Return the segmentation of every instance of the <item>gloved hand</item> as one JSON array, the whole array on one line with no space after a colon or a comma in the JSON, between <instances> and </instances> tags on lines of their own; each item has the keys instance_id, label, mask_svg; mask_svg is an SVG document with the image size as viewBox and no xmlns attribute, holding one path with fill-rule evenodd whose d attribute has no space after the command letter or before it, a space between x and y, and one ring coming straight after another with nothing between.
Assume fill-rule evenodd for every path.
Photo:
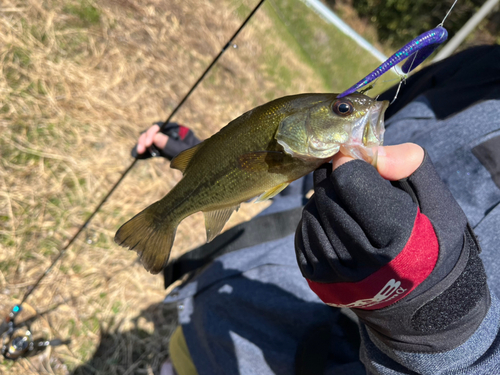
<instances>
[{"instance_id":1,"label":"gloved hand","mask_svg":"<svg viewBox=\"0 0 500 375\"><path fill-rule=\"evenodd\" d=\"M326 303L333 306L350 308L368 328L370 334L391 348L414 352L437 352L451 349L465 342L478 327L489 308L490 300L483 265L478 256L479 246L463 212L437 174L427 154L423 154L419 146L406 144L384 148L379 157L378 170L361 160L353 160L339 166L341 156L334 159L333 164L325 164L314 173L315 193L306 206L296 233L296 253L300 269L313 291ZM385 179L399 180L391 183Z\"/></svg>"},{"instance_id":2,"label":"gloved hand","mask_svg":"<svg viewBox=\"0 0 500 375\"><path fill-rule=\"evenodd\" d=\"M201 142L188 127L171 122L162 128L163 122L158 122L151 126L147 131L143 132L139 138L138 144L132 149L131 154L134 158L141 159L146 159L155 156L161 156L170 160L181 152Z\"/></svg>"}]
</instances>

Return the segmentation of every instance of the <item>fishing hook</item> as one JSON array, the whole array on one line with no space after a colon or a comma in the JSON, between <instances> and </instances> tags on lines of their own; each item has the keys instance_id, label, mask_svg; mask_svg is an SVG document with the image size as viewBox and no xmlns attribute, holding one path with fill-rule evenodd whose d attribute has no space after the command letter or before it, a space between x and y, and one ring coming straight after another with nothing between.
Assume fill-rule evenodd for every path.
<instances>
[{"instance_id":1,"label":"fishing hook","mask_svg":"<svg viewBox=\"0 0 500 375\"><path fill-rule=\"evenodd\" d=\"M434 29L420 35L395 53L378 68L349 89L340 94L338 97L342 97L354 92L368 84L405 59L412 56L414 57L412 63L406 63L403 67L403 72L407 73L414 69L419 65L443 42L447 39L447 31L442 27L442 23ZM14 306L5 319L0 325L0 335L5 334L10 335L14 327L14 319L22 309L22 305L40 284L43 279L50 271L61 257L65 254L66 250L71 246L78 236L87 226L106 201L113 193L129 172L135 165L138 159L135 159L122 173L120 177L78 230L62 249L58 255L44 272L37 280L34 285L27 290L20 303ZM266 0L260 0L259 2L209 65L173 110L160 128L163 129L195 90L199 84L213 67L226 50L233 44L233 41L264 2ZM422 54L417 55L418 51ZM50 344L44 343L45 346ZM445 17L450 13L451 9Z\"/></svg>"}]
</instances>

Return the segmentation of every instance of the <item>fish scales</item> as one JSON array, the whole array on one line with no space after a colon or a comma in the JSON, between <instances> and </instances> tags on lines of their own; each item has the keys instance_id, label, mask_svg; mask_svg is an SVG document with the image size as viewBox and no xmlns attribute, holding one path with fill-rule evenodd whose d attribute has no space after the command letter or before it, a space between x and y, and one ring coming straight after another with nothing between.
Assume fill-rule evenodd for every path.
<instances>
[{"instance_id":1,"label":"fish scales","mask_svg":"<svg viewBox=\"0 0 500 375\"><path fill-rule=\"evenodd\" d=\"M146 269L153 273L160 272L167 262L174 239L177 226L184 218L196 212L204 211L208 241L214 238L221 230L233 211L238 208L240 203L260 195L262 199L272 198L291 182L307 174L332 157L342 147L355 146L367 147L381 143L373 129L379 128L386 105L360 94L354 94L337 100L336 94L302 94L278 99L247 112L231 122L211 137L193 148L180 153L172 162L171 167L179 169L183 172L183 178L164 198L150 206L123 225L116 234L115 241L136 251ZM362 136L352 133L355 128L361 128Z\"/></svg>"}]
</instances>

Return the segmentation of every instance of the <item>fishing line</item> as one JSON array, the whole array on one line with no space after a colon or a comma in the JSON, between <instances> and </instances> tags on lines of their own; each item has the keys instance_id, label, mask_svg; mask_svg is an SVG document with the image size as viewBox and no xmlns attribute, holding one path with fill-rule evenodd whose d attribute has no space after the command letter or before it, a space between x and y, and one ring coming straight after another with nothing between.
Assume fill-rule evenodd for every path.
<instances>
[{"instance_id":1,"label":"fishing line","mask_svg":"<svg viewBox=\"0 0 500 375\"><path fill-rule=\"evenodd\" d=\"M422 63L447 37L447 31L442 26L458 0L455 1L441 22L438 27L423 34L416 38L399 50L387 60L382 65L349 89L338 96L339 97L345 96L357 90L378 78L388 70L394 67L400 62L411 56L415 56L408 68L407 63L403 67L403 72L406 73L412 70ZM128 166L98 205L67 243L45 271L37 280L34 285L27 290L19 304L15 305L5 319L0 325L0 334L4 339L7 335L12 340L12 335L17 328L14 321L16 317L22 310L22 305L37 288L45 277L74 242L78 236L87 226L103 205L113 193L137 162L138 159L134 159L134 161ZM228 48L232 45L234 40L264 2L266 0L260 0L233 35L229 39L218 54L212 61L186 94L172 111L160 128L164 128L190 96ZM417 60L416 52L422 51L420 58ZM51 345L47 341L45 345Z\"/></svg>"},{"instance_id":2,"label":"fishing line","mask_svg":"<svg viewBox=\"0 0 500 375\"><path fill-rule=\"evenodd\" d=\"M444 23L447 17L448 17L455 5L458 1L459 0L455 0L450 9L449 9L447 13L441 22L438 26L443 26Z\"/></svg>"},{"instance_id":3,"label":"fishing line","mask_svg":"<svg viewBox=\"0 0 500 375\"><path fill-rule=\"evenodd\" d=\"M390 104L393 104L397 98L403 84L405 84L408 76L408 74L400 75L400 81L394 97ZM451 12L458 0L455 0L454 2L442 20L437 26L438 27L443 27L445 21ZM414 67L413 67L417 57L420 51L416 51L413 55L413 58L410 65L408 69L408 73L412 71ZM433 48L429 54L429 55L433 52L435 48ZM422 61L427 58L425 56Z\"/></svg>"},{"instance_id":4,"label":"fishing line","mask_svg":"<svg viewBox=\"0 0 500 375\"><path fill-rule=\"evenodd\" d=\"M443 26L446 19L451 12L458 0L455 0L440 24L435 28L425 32L405 45L393 54L376 69L347 90L338 95L339 98L346 96L355 92L372 82L389 70L396 67L402 61L406 60L401 69L404 74L408 74L425 61L441 44L447 40L448 32ZM403 76L399 85L396 95L391 103L395 101L406 76Z\"/></svg>"},{"instance_id":5,"label":"fishing line","mask_svg":"<svg viewBox=\"0 0 500 375\"><path fill-rule=\"evenodd\" d=\"M431 30L425 32L414 39L397 51L385 61L377 68L350 88L337 96L340 98L352 94L373 81L389 70L395 67L401 62L413 56L416 52L420 51L419 55L415 57L415 61L407 60L401 69L404 74L408 73L417 67L442 43L447 39L447 30L443 27L439 26Z\"/></svg>"},{"instance_id":6,"label":"fishing line","mask_svg":"<svg viewBox=\"0 0 500 375\"><path fill-rule=\"evenodd\" d=\"M407 74L399 76L401 79L394 97L390 104L393 104L397 98L401 88L404 83L405 85L408 74ZM458 0L455 0L454 2L442 20L437 26L438 27L443 27L445 21L451 12ZM410 72L414 69L414 65L417 57L420 51L416 51L413 55L413 58L409 67L407 71ZM415 68L432 53L438 47L436 46L431 49L427 56L421 57L421 62L416 65ZM440 44L446 40L446 39L439 43ZM406 63L405 62L405 66L408 64ZM409 59L408 58L407 62L409 61Z\"/></svg>"},{"instance_id":7,"label":"fishing line","mask_svg":"<svg viewBox=\"0 0 500 375\"><path fill-rule=\"evenodd\" d=\"M67 250L74 242L78 236L87 226L103 205L113 193L130 171L135 165L138 159L135 159L122 173L120 177L111 188L104 198L100 202L94 210L71 238L67 244L62 248L59 254L52 262L42 275L38 278L34 285L28 288L20 303L14 306L8 315L0 325L0 335L5 336L13 333L16 328L14 322L15 318L22 311L22 305L33 292L37 289L41 282ZM248 15L240 26L227 42L190 89L172 111L160 128L163 129L186 101L217 62L226 50L232 45L234 40L264 2L266 0L260 0L259 2Z\"/></svg>"}]
</instances>

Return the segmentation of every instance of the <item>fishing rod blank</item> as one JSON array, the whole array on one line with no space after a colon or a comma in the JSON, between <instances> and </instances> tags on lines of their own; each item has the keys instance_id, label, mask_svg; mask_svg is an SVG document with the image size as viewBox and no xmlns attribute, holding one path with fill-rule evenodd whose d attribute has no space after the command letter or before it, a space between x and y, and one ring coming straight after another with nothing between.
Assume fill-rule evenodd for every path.
<instances>
[{"instance_id":1,"label":"fishing rod blank","mask_svg":"<svg viewBox=\"0 0 500 375\"><path fill-rule=\"evenodd\" d=\"M124 170L119 178L85 221L79 228L77 232L73 235L69 241L61 250L59 254L52 262L42 275L38 278L34 285L27 290L19 304L15 305L4 320L0 325L0 336L13 329L15 318L22 309L21 305L25 302L30 295L37 289L41 282L67 250L74 242L78 236L87 226L103 205L113 193L133 167L134 167L138 159L134 159L134 161ZM209 65L173 110L160 128L164 128L199 85L227 49L228 47L232 45L234 40L264 2L266 0L260 0L233 35L229 39Z\"/></svg>"}]
</instances>

